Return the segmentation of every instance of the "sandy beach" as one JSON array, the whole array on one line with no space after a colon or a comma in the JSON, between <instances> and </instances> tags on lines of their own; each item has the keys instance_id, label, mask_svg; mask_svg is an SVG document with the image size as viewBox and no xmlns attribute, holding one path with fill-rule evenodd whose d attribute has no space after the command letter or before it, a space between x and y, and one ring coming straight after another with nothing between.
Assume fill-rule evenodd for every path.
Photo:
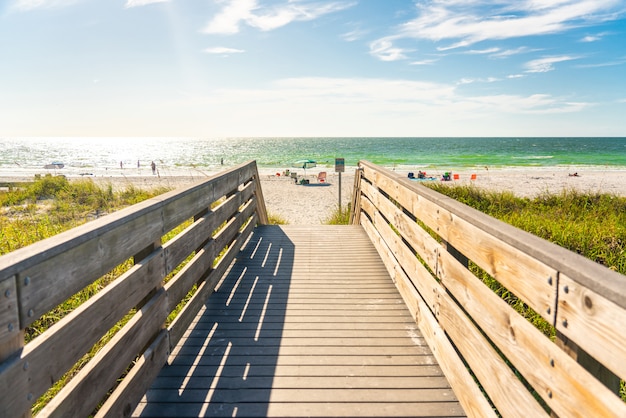
<instances>
[{"instance_id":1,"label":"sandy beach","mask_svg":"<svg viewBox=\"0 0 626 418\"><path fill-rule=\"evenodd\" d=\"M559 193L565 190L575 190L586 193L607 193L626 197L626 170L577 168L564 169L560 168L538 169L518 168L512 169L492 169L484 168L480 170L451 172L458 174L459 179L444 184L472 184L484 190L503 191L508 190L519 196L530 197L546 193ZM327 182L322 184L317 183L317 173L323 170L309 170L306 177L310 182L309 186L297 184L291 178L277 175L281 170L261 169L260 174L262 188L268 212L282 218L290 224L300 225L325 223L339 204L339 174L328 170ZM123 188L130 185L142 188L166 187L174 189L187 186L201 181L207 178L206 174L160 176L146 175L119 175L86 177L100 184L111 184L116 188ZM346 172L341 175L341 198L342 206L346 206L350 203L354 182L354 170L346 167ZM33 177L3 176L0 182L30 181ZM427 173L439 179L442 173ZM398 171L399 176L406 177L408 172ZM476 174L476 180L471 180L471 174Z\"/></svg>"}]
</instances>

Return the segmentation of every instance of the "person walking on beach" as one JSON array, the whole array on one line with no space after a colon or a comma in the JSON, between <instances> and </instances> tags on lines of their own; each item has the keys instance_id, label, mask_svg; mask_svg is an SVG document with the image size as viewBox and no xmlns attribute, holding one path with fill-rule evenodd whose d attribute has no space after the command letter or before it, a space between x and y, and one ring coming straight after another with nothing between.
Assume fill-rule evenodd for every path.
<instances>
[{"instance_id":1,"label":"person walking on beach","mask_svg":"<svg viewBox=\"0 0 626 418\"><path fill-rule=\"evenodd\" d=\"M154 161L151 162L151 167L153 175L157 174L156 173L156 165Z\"/></svg>"}]
</instances>

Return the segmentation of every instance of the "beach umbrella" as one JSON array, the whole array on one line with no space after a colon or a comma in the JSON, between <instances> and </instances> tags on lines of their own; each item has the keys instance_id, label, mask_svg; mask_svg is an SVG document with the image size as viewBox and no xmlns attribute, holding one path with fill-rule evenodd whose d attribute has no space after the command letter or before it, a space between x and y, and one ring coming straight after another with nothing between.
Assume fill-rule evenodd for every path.
<instances>
[{"instance_id":1,"label":"beach umbrella","mask_svg":"<svg viewBox=\"0 0 626 418\"><path fill-rule=\"evenodd\" d=\"M296 161L293 165L294 168L302 168L306 170L308 168L316 167L316 161L309 159L303 159L305 160L300 160Z\"/></svg>"},{"instance_id":2,"label":"beach umbrella","mask_svg":"<svg viewBox=\"0 0 626 418\"><path fill-rule=\"evenodd\" d=\"M294 161L293 167L296 168L300 168L304 169L305 175L306 177L306 169L309 168L316 167L316 161L309 159L302 159L304 160L299 160L295 162Z\"/></svg>"}]
</instances>

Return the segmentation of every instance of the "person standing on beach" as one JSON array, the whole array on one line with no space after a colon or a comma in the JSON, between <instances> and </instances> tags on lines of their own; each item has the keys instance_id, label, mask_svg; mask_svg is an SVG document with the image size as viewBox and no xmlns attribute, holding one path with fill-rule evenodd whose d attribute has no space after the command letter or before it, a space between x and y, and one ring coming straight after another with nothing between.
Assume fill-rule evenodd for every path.
<instances>
[{"instance_id":1,"label":"person standing on beach","mask_svg":"<svg viewBox=\"0 0 626 418\"><path fill-rule=\"evenodd\" d=\"M151 167L153 175L157 174L156 173L156 165L154 161L151 162Z\"/></svg>"}]
</instances>

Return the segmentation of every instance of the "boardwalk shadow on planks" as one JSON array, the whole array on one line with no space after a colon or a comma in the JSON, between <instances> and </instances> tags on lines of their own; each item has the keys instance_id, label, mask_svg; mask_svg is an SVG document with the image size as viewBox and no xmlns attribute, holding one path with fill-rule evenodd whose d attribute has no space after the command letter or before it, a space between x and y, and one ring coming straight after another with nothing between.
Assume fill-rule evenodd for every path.
<instances>
[{"instance_id":1,"label":"boardwalk shadow on planks","mask_svg":"<svg viewBox=\"0 0 626 418\"><path fill-rule=\"evenodd\" d=\"M294 256L294 245L279 227L265 226L262 234L254 234L223 281L205 304L205 309L172 354L170 365L165 366L144 399L149 405L142 411L141 416L163 415L180 416L210 416L216 414L223 416L266 416L280 347Z\"/></svg>"}]
</instances>

